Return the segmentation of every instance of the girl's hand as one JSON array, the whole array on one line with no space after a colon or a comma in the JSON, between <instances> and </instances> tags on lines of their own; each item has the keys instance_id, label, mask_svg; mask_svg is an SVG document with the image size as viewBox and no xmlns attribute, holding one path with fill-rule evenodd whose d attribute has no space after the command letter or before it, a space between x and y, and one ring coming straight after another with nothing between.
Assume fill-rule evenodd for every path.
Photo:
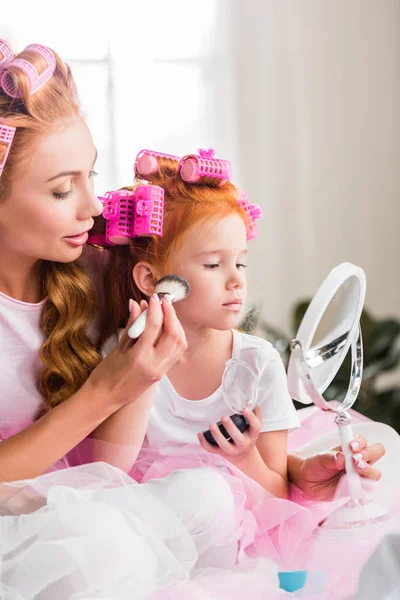
<instances>
[{"instance_id":1,"label":"girl's hand","mask_svg":"<svg viewBox=\"0 0 400 600\"><path fill-rule=\"evenodd\" d=\"M333 497L340 478L345 472L344 456L340 446L330 450L313 455L303 459L299 467L290 472L290 480L306 494L313 499L322 500L327 500ZM381 475L380 471L374 465L385 453L385 449L383 445L379 443L368 446L367 440L359 434L351 444L354 462L359 475L368 479L376 481L380 479Z\"/></svg>"},{"instance_id":2,"label":"girl's hand","mask_svg":"<svg viewBox=\"0 0 400 600\"><path fill-rule=\"evenodd\" d=\"M257 439L259 435L261 427L261 408L257 406L254 412L249 409L245 409L242 413L246 418L249 423L249 429L242 433L229 417L225 416L221 418L222 423L231 437L233 441L228 441L221 432L216 424L212 424L209 429L218 445L218 446L211 445L205 438L203 433L198 433L198 438L202 448L213 454L218 454L233 463L239 463L245 459L249 458L255 450Z\"/></svg>"},{"instance_id":3,"label":"girl's hand","mask_svg":"<svg viewBox=\"0 0 400 600\"><path fill-rule=\"evenodd\" d=\"M182 327L177 317L173 306L165 298L161 304L157 297L153 296L149 302L147 317L146 328L138 340L131 340L127 333L130 326L145 307L144 303L141 308L136 302L132 302L130 316L128 323L116 347L103 359L92 373L85 384L92 387L94 394L98 394L109 399L110 403L117 409L137 399L155 383L160 380L181 357L187 348L186 338Z\"/></svg>"}]
</instances>

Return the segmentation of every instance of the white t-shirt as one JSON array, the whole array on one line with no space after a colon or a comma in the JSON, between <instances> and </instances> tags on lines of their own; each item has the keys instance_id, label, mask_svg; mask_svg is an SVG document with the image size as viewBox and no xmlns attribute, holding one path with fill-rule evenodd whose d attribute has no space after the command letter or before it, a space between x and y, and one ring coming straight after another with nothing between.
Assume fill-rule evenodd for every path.
<instances>
[{"instance_id":1,"label":"white t-shirt","mask_svg":"<svg viewBox=\"0 0 400 600\"><path fill-rule=\"evenodd\" d=\"M188 400L178 395L168 377L164 376L158 384L152 406L145 442L145 447L158 448L169 443L198 443L197 433L207 430L210 424L220 421L222 416L232 414L224 399L221 386L210 396L201 400ZM246 362L258 375L257 401L262 411L262 425L261 432L296 429L300 426L296 411L288 391L286 375L283 363L279 354L270 343L261 338L233 330L233 343L232 358ZM115 338L106 342L103 351L103 355L107 354L115 344ZM237 386L243 385L243 381L238 379Z\"/></svg>"},{"instance_id":2,"label":"white t-shirt","mask_svg":"<svg viewBox=\"0 0 400 600\"><path fill-rule=\"evenodd\" d=\"M0 387L0 437L3 430L10 428L18 428L35 419L39 410L44 405L37 387L37 382L42 366L39 354L44 338L40 330L40 318L45 300L35 304L18 301L0 293L0 356L1 364Z\"/></svg>"},{"instance_id":3,"label":"white t-shirt","mask_svg":"<svg viewBox=\"0 0 400 600\"><path fill-rule=\"evenodd\" d=\"M40 357L40 350L44 340L40 327L41 314L46 298L38 303L28 303L16 300L0 292L0 441L4 432L8 430L15 432L24 427L37 418L38 413L43 409L43 400L36 386L43 366ZM106 254L90 247L85 247L82 259L85 267L98 289L97 294L98 302L101 302L101 275L105 264ZM95 322L88 327L88 335L94 340L97 334Z\"/></svg>"}]
</instances>

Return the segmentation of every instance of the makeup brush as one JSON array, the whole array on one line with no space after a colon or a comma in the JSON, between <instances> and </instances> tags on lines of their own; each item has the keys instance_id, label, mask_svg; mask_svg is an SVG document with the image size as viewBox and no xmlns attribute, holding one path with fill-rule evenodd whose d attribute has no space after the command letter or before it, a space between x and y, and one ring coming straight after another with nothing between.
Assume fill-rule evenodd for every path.
<instances>
[{"instance_id":1,"label":"makeup brush","mask_svg":"<svg viewBox=\"0 0 400 600\"><path fill-rule=\"evenodd\" d=\"M161 300L167 295L171 295L171 301L176 302L183 299L188 295L190 287L188 282L183 278L176 275L167 275L160 279L157 283L155 288L155 292ZM131 326L128 331L128 336L133 339L137 339L143 332L145 328L147 319L147 309L139 315L139 316Z\"/></svg>"}]
</instances>

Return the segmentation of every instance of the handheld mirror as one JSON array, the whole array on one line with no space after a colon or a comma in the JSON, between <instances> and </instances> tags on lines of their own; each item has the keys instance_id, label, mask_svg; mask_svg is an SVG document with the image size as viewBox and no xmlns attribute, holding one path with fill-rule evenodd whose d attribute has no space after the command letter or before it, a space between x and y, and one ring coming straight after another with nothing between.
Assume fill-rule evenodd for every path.
<instances>
[{"instance_id":1,"label":"handheld mirror","mask_svg":"<svg viewBox=\"0 0 400 600\"><path fill-rule=\"evenodd\" d=\"M293 399L305 404L313 403L322 410L336 413L335 421L339 428L340 440L345 458L345 466L349 485L350 501L327 518L320 526L329 529L347 529L372 523L386 515L386 510L376 504L364 502L361 481L353 462L351 449L349 445L353 438L350 415L348 411L357 399L362 379L363 360L360 318L365 299L366 285L365 273L362 269L350 263L343 263L333 269L317 291L308 308L299 327L296 337L291 344L291 355L288 370L288 383L289 391ZM336 375L350 349L352 366L348 390L344 399L339 405L326 401L323 394Z\"/></svg>"}]
</instances>

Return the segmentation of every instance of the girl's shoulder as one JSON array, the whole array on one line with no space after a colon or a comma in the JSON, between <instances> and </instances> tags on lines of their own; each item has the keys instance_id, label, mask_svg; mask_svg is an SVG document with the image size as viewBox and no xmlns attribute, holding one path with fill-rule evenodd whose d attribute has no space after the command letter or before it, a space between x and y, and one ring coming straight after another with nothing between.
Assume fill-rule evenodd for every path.
<instances>
[{"instance_id":1,"label":"girl's shoulder","mask_svg":"<svg viewBox=\"0 0 400 600\"><path fill-rule=\"evenodd\" d=\"M254 350L258 350L265 354L266 357L273 358L280 357L279 353L273 346L270 342L258 336L252 334L248 334L234 329L234 346L236 346L239 352L252 349Z\"/></svg>"},{"instance_id":2,"label":"girl's shoulder","mask_svg":"<svg viewBox=\"0 0 400 600\"><path fill-rule=\"evenodd\" d=\"M263 371L268 367L275 365L278 370L283 369L282 357L269 341L254 335L241 332L234 330L234 340L232 357L245 362L259 373Z\"/></svg>"}]
</instances>

